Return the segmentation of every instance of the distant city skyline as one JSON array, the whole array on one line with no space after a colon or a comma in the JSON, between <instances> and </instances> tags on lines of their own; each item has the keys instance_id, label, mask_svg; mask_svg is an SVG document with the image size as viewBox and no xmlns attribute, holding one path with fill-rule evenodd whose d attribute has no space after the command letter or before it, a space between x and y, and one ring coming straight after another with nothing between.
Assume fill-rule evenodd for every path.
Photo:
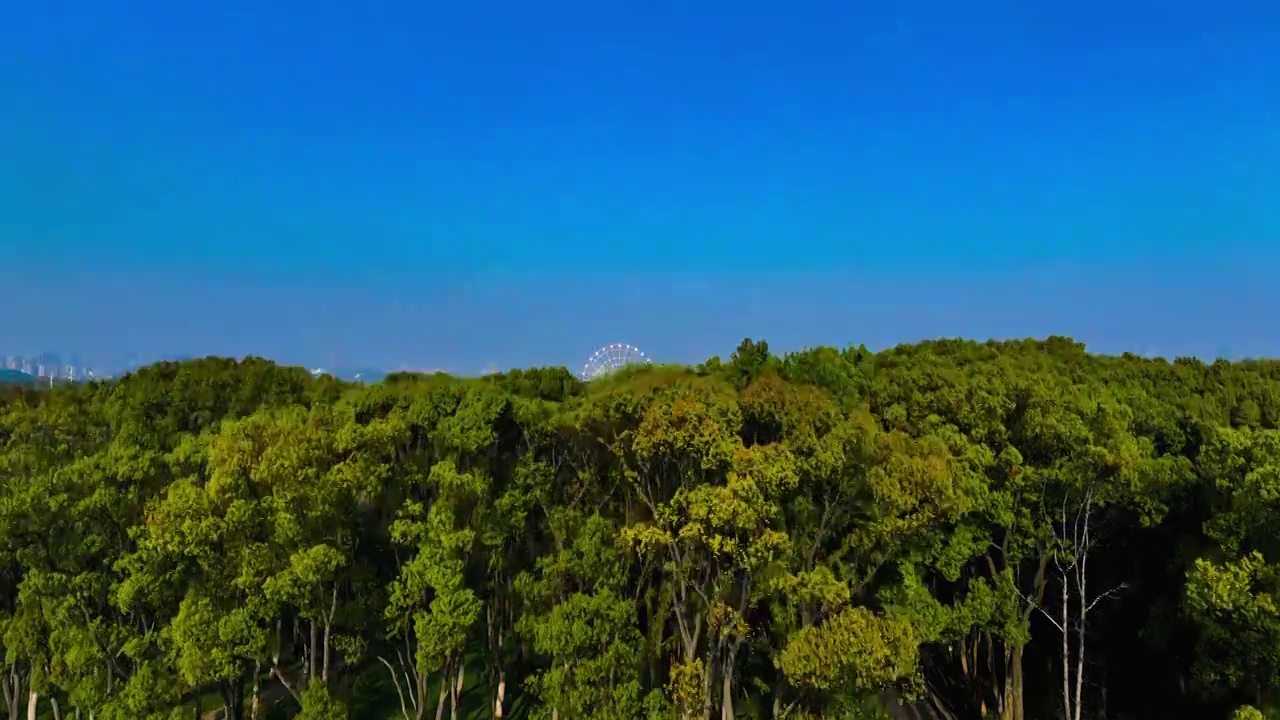
<instances>
[{"instance_id":1,"label":"distant city skyline","mask_svg":"<svg viewBox=\"0 0 1280 720\"><path fill-rule=\"evenodd\" d=\"M124 363L115 365L107 364L86 365L78 362L79 353L65 353L54 351L44 351L30 354L6 353L0 348L0 367L11 370L16 370L35 377L73 380L88 379L107 379L138 368L162 362L185 361L209 356L183 353L145 358L135 357ZM440 372L463 376L488 374L501 371L497 366L491 363L473 372L461 372L444 368L419 366L403 363L387 367L378 367L373 365L353 366L329 366L303 362L296 363L282 362L274 358L264 357L278 364L305 368L314 374L336 374L346 379L364 379L370 377L380 377L395 372L408 372L430 374ZM214 354L219 357L246 357Z\"/></svg>"},{"instance_id":2,"label":"distant city skyline","mask_svg":"<svg viewBox=\"0 0 1280 720\"><path fill-rule=\"evenodd\" d=\"M47 379L57 379L74 381L79 380L105 378L109 377L109 373L99 368L92 368L79 364L73 359L64 363L57 353L41 353L33 357L12 354L0 356L0 367L9 370L18 371L36 378Z\"/></svg>"}]
</instances>

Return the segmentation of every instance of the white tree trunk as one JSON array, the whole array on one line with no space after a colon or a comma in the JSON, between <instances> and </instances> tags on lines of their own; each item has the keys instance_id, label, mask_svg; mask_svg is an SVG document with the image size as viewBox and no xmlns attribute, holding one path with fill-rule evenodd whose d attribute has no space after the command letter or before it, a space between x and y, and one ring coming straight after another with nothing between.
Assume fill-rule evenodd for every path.
<instances>
[{"instance_id":1,"label":"white tree trunk","mask_svg":"<svg viewBox=\"0 0 1280 720\"><path fill-rule=\"evenodd\" d=\"M1075 709L1074 720L1081 720L1082 712L1082 691L1086 649L1085 645L1086 629L1086 618L1089 608L1086 589L1087 552L1089 543L1088 534L1088 505L1086 505L1086 520L1084 529L1083 552L1079 558L1077 578L1078 616L1076 629L1077 633L1075 696Z\"/></svg>"},{"instance_id":2,"label":"white tree trunk","mask_svg":"<svg viewBox=\"0 0 1280 720\"><path fill-rule=\"evenodd\" d=\"M506 683L506 677L505 668L499 670L493 713L494 719L501 720L504 716L504 707Z\"/></svg>"},{"instance_id":3,"label":"white tree trunk","mask_svg":"<svg viewBox=\"0 0 1280 720\"><path fill-rule=\"evenodd\" d=\"M1065 571L1060 574L1061 584L1061 609L1059 630L1062 638L1062 675L1064 720L1072 720L1074 714L1071 690L1071 668L1068 624L1069 576Z\"/></svg>"}]
</instances>

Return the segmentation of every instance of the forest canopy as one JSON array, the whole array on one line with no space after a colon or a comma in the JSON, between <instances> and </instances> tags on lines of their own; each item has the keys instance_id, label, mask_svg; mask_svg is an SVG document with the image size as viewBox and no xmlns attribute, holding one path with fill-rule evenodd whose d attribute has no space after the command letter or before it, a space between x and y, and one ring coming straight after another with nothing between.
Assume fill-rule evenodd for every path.
<instances>
[{"instance_id":1,"label":"forest canopy","mask_svg":"<svg viewBox=\"0 0 1280 720\"><path fill-rule=\"evenodd\" d=\"M306 719L801 720L899 717L1032 719L1266 717L1280 694L1280 362L1097 356L1069 338L1013 341L938 340L884 350L818 348L777 356L764 341L745 340L726 361L627 369L585 384L562 368L538 368L475 378L396 374L375 385L350 385L257 358L211 358L148 366L115 381L41 388L0 384L0 680L7 716L139 720L201 717Z\"/></svg>"}]
</instances>

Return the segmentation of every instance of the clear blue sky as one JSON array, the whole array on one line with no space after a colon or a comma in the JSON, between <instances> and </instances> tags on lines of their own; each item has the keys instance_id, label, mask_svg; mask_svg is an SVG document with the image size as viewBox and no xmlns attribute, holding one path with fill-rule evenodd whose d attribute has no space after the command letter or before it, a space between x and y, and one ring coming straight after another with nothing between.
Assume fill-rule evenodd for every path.
<instances>
[{"instance_id":1,"label":"clear blue sky","mask_svg":"<svg viewBox=\"0 0 1280 720\"><path fill-rule=\"evenodd\" d=\"M95 357L255 353L297 363L437 367L470 373L489 365L578 364L597 345L624 339L665 360L692 361L730 352L743 336L764 337L779 349L864 342L873 347L939 336L1075 335L1097 349L1182 354L1280 355L1280 201L1280 4L1273 0L1018 2L687 2L197 2L48 0L15 4L0 14L0 284L10 304L0 324L0 353L58 349Z\"/></svg>"}]
</instances>

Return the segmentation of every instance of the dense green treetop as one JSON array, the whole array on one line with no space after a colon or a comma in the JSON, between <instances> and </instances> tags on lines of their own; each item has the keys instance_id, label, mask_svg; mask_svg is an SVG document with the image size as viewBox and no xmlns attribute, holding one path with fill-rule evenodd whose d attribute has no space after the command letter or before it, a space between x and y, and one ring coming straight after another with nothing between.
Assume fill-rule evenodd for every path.
<instances>
[{"instance_id":1,"label":"dense green treetop","mask_svg":"<svg viewBox=\"0 0 1280 720\"><path fill-rule=\"evenodd\" d=\"M1008 341L935 340L883 350L815 348L779 356L754 339L700 365L631 367L585 384L561 367L519 370L472 379L398 372L371 386L350 385L257 358L197 360L146 367L115 381L41 388L0 384L0 637L4 712L135 720L219 710L232 718L544 718L548 720L851 719L897 711L938 718L1269 717L1280 694L1280 364L1094 355L1070 338Z\"/></svg>"}]
</instances>

